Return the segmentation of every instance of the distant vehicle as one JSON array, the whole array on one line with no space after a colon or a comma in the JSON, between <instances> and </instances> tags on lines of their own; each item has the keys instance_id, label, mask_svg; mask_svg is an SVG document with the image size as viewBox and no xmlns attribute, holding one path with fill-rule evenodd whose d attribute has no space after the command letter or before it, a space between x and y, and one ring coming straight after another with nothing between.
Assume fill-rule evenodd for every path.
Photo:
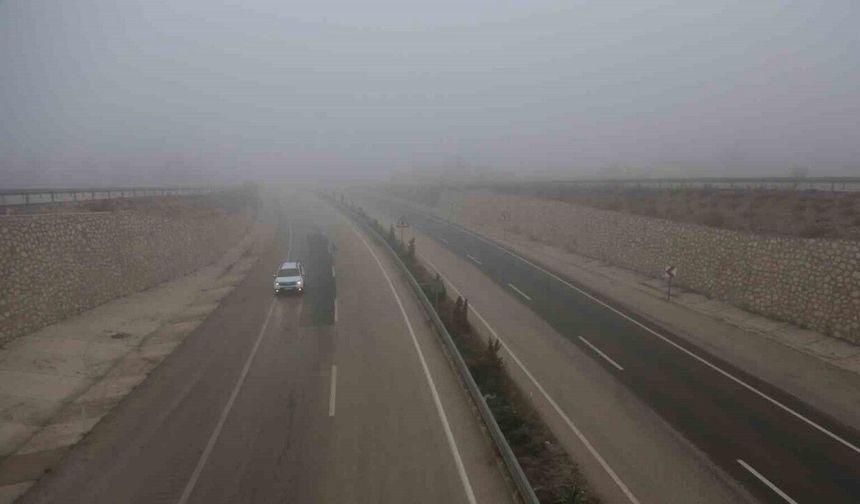
<instances>
[{"instance_id":1,"label":"distant vehicle","mask_svg":"<svg viewBox=\"0 0 860 504\"><path fill-rule=\"evenodd\" d=\"M303 295L305 287L305 271L301 262L284 262L274 276L274 294L277 295L283 292L296 292Z\"/></svg>"}]
</instances>

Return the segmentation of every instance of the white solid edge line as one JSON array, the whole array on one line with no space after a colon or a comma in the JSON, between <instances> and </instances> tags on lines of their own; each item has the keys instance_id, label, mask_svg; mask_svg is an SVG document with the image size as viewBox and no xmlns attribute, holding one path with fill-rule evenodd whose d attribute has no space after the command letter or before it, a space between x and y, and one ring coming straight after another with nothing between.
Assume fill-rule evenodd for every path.
<instances>
[{"instance_id":1,"label":"white solid edge line","mask_svg":"<svg viewBox=\"0 0 860 504\"><path fill-rule=\"evenodd\" d=\"M508 283L509 288L510 287L515 291L526 299L530 301L533 299L511 283Z\"/></svg>"},{"instance_id":2,"label":"white solid edge line","mask_svg":"<svg viewBox=\"0 0 860 504\"><path fill-rule=\"evenodd\" d=\"M471 302L469 308L493 335L522 371L561 418L607 473L632 504L641 504L622 480L568 416L542 386L518 357L474 306ZM459 296L463 297L462 292L430 261L420 253L418 257L432 267L451 287Z\"/></svg>"},{"instance_id":3,"label":"white solid edge line","mask_svg":"<svg viewBox=\"0 0 860 504\"><path fill-rule=\"evenodd\" d=\"M266 317L250 353L248 356L228 401L223 410L202 454L199 459L191 476L177 504L186 504L193 491L205 465L218 439L235 401L246 378L266 330L275 305L274 299L271 303Z\"/></svg>"},{"instance_id":4,"label":"white solid edge line","mask_svg":"<svg viewBox=\"0 0 860 504\"><path fill-rule=\"evenodd\" d=\"M231 409L249 371L266 330L275 305L275 300L272 300L268 312L250 353L245 363L235 386L214 430L211 435L204 450L177 504L185 504L190 497L206 463L222 430ZM290 220L288 220L288 234L287 261L291 250L293 234Z\"/></svg>"},{"instance_id":5,"label":"white solid edge line","mask_svg":"<svg viewBox=\"0 0 860 504\"><path fill-rule=\"evenodd\" d=\"M506 249L471 231L454 226L436 217L431 217L453 228L472 235L490 245L528 264L560 282L584 296L612 311L679 350L707 366L783 410L835 440L857 453L860 453L860 447L856 446L812 420L747 383L669 339L606 303L573 285L549 271L513 252Z\"/></svg>"},{"instance_id":6,"label":"white solid edge line","mask_svg":"<svg viewBox=\"0 0 860 504\"><path fill-rule=\"evenodd\" d=\"M740 459L736 459L737 462L772 490L786 501L791 504L799 504L795 500L790 497L780 489L761 474L744 461Z\"/></svg>"},{"instance_id":7,"label":"white solid edge line","mask_svg":"<svg viewBox=\"0 0 860 504\"><path fill-rule=\"evenodd\" d=\"M377 255L357 230L349 223L352 230L372 255L388 284L403 317L411 337L428 384L451 451L469 503L473 504L477 502L456 443L440 398L425 358L401 300L390 278Z\"/></svg>"},{"instance_id":8,"label":"white solid edge line","mask_svg":"<svg viewBox=\"0 0 860 504\"><path fill-rule=\"evenodd\" d=\"M617 368L618 370L623 371L623 367L618 364L606 354L591 343L583 337L579 336L578 338L593 350L605 359L611 364Z\"/></svg>"},{"instance_id":9,"label":"white solid edge line","mask_svg":"<svg viewBox=\"0 0 860 504\"><path fill-rule=\"evenodd\" d=\"M329 417L333 417L335 414L336 389L337 375L337 366L332 364L331 379L330 397L329 408Z\"/></svg>"},{"instance_id":10,"label":"white solid edge line","mask_svg":"<svg viewBox=\"0 0 860 504\"><path fill-rule=\"evenodd\" d=\"M468 254L467 253L467 258L468 258L475 263L479 265L483 265L481 264L483 263L474 257Z\"/></svg>"}]
</instances>

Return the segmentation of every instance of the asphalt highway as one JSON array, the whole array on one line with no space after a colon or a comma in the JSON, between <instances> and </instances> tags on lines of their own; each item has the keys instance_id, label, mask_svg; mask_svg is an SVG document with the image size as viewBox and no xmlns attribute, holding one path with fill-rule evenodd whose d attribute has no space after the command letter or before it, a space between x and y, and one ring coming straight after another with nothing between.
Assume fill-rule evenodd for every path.
<instances>
[{"instance_id":1,"label":"asphalt highway","mask_svg":"<svg viewBox=\"0 0 860 504\"><path fill-rule=\"evenodd\" d=\"M599 363L724 471L739 482L760 501L772 503L860 503L860 436L855 426L842 425L782 391L710 355L680 338L593 294L539 265L527 261L490 240L402 202L378 199L373 204L389 215L404 215L409 224L472 264Z\"/></svg>"},{"instance_id":2,"label":"asphalt highway","mask_svg":"<svg viewBox=\"0 0 860 504\"><path fill-rule=\"evenodd\" d=\"M90 503L390 503L417 502L462 504L512 502L510 489L464 392L416 304L390 264L343 217L319 199L298 197L285 204L278 241L228 297L155 371L77 445L54 472L44 477L19 501L25 503L85 502ZM273 271L286 259L303 261L308 272L306 294L273 297L271 285Z\"/></svg>"}]
</instances>

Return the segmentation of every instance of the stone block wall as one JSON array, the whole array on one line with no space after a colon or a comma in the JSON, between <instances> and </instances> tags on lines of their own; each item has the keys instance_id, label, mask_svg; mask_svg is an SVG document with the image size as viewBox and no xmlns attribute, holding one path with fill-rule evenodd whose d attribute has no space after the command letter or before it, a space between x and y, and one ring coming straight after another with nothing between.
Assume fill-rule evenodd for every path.
<instances>
[{"instance_id":1,"label":"stone block wall","mask_svg":"<svg viewBox=\"0 0 860 504\"><path fill-rule=\"evenodd\" d=\"M440 199L437 209L454 221L478 231L487 227L501 230L503 223L508 231L654 277L661 277L666 264L678 267L676 283L695 291L763 315L855 342L860 344L860 242L829 240L770 237L591 208L555 201L478 192L472 193L450 191ZM510 220L504 223L500 219L503 210L510 211Z\"/></svg>"},{"instance_id":2,"label":"stone block wall","mask_svg":"<svg viewBox=\"0 0 860 504\"><path fill-rule=\"evenodd\" d=\"M189 273L216 260L241 238L249 229L250 219L242 212L196 211L170 213L123 211L0 216L0 344L101 304L112 299L146 289Z\"/></svg>"}]
</instances>

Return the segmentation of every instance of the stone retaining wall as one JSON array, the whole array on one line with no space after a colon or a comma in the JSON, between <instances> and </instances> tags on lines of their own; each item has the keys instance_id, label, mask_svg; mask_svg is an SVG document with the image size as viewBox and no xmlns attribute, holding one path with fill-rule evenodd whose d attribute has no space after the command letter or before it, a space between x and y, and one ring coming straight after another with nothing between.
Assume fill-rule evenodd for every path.
<instances>
[{"instance_id":1,"label":"stone retaining wall","mask_svg":"<svg viewBox=\"0 0 860 504\"><path fill-rule=\"evenodd\" d=\"M115 298L143 290L186 274L217 259L249 229L250 219L241 212L227 213L220 211L176 213L122 211L10 216L0 216L0 344Z\"/></svg>"},{"instance_id":2,"label":"stone retaining wall","mask_svg":"<svg viewBox=\"0 0 860 504\"><path fill-rule=\"evenodd\" d=\"M860 242L810 239L769 237L579 206L555 201L493 194L448 191L439 201L437 209L454 221L473 229L492 228L500 232L503 223L508 231L655 277L660 277L666 265L676 265L678 269L676 283L706 295L772 318L789 322L860 344ZM511 220L502 223L502 210L509 210Z\"/></svg>"}]
</instances>

